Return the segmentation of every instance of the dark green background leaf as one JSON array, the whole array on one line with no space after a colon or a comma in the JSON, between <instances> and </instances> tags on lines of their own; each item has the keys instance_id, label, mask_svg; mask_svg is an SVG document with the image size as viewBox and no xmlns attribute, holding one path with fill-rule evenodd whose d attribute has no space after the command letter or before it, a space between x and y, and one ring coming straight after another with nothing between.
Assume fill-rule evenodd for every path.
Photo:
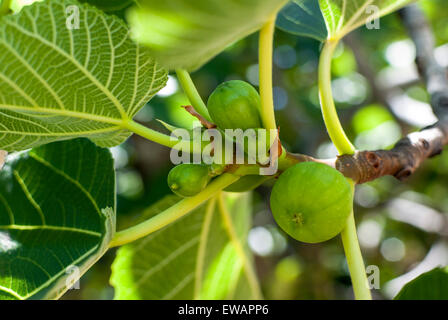
<instances>
[{"instance_id":1,"label":"dark green background leaf","mask_svg":"<svg viewBox=\"0 0 448 320\"><path fill-rule=\"evenodd\" d=\"M112 158L109 150L97 147L86 138L72 141L52 143L21 154L7 163L0 173L0 299L50 299L60 297L71 283L67 280L77 276L69 271L79 272L80 277L104 253L115 230L115 177ZM80 269L75 270L73 265Z\"/></svg>"},{"instance_id":2,"label":"dark green background leaf","mask_svg":"<svg viewBox=\"0 0 448 320\"><path fill-rule=\"evenodd\" d=\"M311 1L307 0L291 0L280 12L276 23L279 28L287 32L297 35L310 37L322 42L326 40L328 34L325 23L318 1L314 0Z\"/></svg>"},{"instance_id":3,"label":"dark green background leaf","mask_svg":"<svg viewBox=\"0 0 448 320\"><path fill-rule=\"evenodd\" d=\"M430 271L421 275L404 286L402 290L398 294L395 298L395 300L448 300L448 267L444 268L437 268Z\"/></svg>"},{"instance_id":4,"label":"dark green background leaf","mask_svg":"<svg viewBox=\"0 0 448 320\"><path fill-rule=\"evenodd\" d=\"M247 299L254 298L244 270L247 267L235 249L234 243L231 242L220 214L217 210L207 211L205 205L178 221L143 239L120 248L112 268L113 271L111 281L116 291L116 299ZM227 199L230 205L231 218L240 242L246 247L245 243L251 222L251 194L230 194ZM146 216L153 216L180 200L175 196L165 198L147 211ZM250 263L252 263L249 250L245 250Z\"/></svg>"}]
</instances>

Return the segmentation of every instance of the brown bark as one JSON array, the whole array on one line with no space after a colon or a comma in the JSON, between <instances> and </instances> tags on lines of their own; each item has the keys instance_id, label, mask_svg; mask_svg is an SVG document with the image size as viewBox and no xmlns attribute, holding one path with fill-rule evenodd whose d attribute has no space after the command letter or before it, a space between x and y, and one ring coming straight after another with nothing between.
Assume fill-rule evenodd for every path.
<instances>
[{"instance_id":1,"label":"brown bark","mask_svg":"<svg viewBox=\"0 0 448 320\"><path fill-rule=\"evenodd\" d=\"M404 180L416 171L426 159L433 157L440 154L448 143L448 121L444 121L410 134L401 140L390 150L363 151L359 151L352 155L342 155L335 159L318 159L302 154L294 154L288 153L287 159L291 164L310 161L323 163L333 167L349 178L360 184L368 182L387 175L393 176L400 180Z\"/></svg>"},{"instance_id":2,"label":"brown bark","mask_svg":"<svg viewBox=\"0 0 448 320\"><path fill-rule=\"evenodd\" d=\"M448 144L448 122L440 122L419 132L412 133L397 143L393 149L389 150L365 151L357 152L354 156L345 155L338 157L335 162L335 168L351 179L358 183L363 183L374 180L385 175L391 175L401 180L407 178L417 170L425 160L441 153L444 146Z\"/></svg>"}]
</instances>

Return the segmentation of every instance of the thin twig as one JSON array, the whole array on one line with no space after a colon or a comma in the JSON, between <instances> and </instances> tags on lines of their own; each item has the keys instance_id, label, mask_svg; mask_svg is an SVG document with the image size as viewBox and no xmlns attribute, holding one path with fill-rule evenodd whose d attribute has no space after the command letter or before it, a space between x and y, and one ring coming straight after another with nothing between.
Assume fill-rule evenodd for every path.
<instances>
[{"instance_id":1,"label":"thin twig","mask_svg":"<svg viewBox=\"0 0 448 320\"><path fill-rule=\"evenodd\" d=\"M335 164L335 168L342 172L346 176L351 178L357 183L363 183L374 180L380 177L388 175L394 176L398 179L402 180L408 177L416 171L426 159L433 157L441 153L444 146L448 144L448 121L440 122L433 126L426 128L419 132L412 133L397 143L393 149L389 150L366 151L358 152L353 156L342 156L336 159Z\"/></svg>"}]
</instances>

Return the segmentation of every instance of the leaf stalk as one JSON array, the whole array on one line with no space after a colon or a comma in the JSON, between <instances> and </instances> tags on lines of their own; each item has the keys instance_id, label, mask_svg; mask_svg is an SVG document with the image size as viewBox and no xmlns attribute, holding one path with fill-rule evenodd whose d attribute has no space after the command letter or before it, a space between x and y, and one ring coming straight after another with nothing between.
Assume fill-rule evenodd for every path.
<instances>
[{"instance_id":1,"label":"leaf stalk","mask_svg":"<svg viewBox=\"0 0 448 320\"><path fill-rule=\"evenodd\" d=\"M322 51L319 63L319 93L323 116L326 127L330 137L340 154L345 155L352 155L357 151L348 138L340 122L336 109L332 93L331 80L331 65L334 52L338 45L338 41L329 39L325 44ZM341 234L342 241L352 281L355 298L359 300L371 300L371 294L368 285L363 258L361 252L356 231L356 227L353 209L348 219L345 227ZM350 179L348 179L352 187L352 193L354 193L354 182Z\"/></svg>"},{"instance_id":2,"label":"leaf stalk","mask_svg":"<svg viewBox=\"0 0 448 320\"><path fill-rule=\"evenodd\" d=\"M261 107L261 116L264 127L269 130L273 130L277 129L274 110L273 87L273 71L272 73L273 65L273 43L275 27L276 16L273 16L262 28L259 35L259 79L260 85Z\"/></svg>"},{"instance_id":3,"label":"leaf stalk","mask_svg":"<svg viewBox=\"0 0 448 320\"><path fill-rule=\"evenodd\" d=\"M173 206L153 217L137 225L124 230L117 232L110 243L109 247L121 246L132 242L147 236L152 233L157 231L181 218L217 194L223 189L237 181L240 177L229 173L225 173L214 180L201 192L195 196L188 198L182 200Z\"/></svg>"},{"instance_id":4,"label":"leaf stalk","mask_svg":"<svg viewBox=\"0 0 448 320\"><path fill-rule=\"evenodd\" d=\"M340 154L354 154L355 148L348 138L343 129L338 116L333 97L331 83L331 65L334 52L339 42L337 41L328 40L325 44L322 51L319 63L319 78L318 82L319 88L319 93L323 117L330 137Z\"/></svg>"}]
</instances>

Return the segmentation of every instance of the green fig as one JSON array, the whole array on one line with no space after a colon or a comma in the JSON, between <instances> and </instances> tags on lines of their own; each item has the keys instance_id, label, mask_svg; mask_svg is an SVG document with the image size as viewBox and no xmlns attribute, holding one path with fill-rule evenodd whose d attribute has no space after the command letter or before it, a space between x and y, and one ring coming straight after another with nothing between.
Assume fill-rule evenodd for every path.
<instances>
[{"instance_id":1,"label":"green fig","mask_svg":"<svg viewBox=\"0 0 448 320\"><path fill-rule=\"evenodd\" d=\"M316 243L325 241L334 237L342 231L352 210L353 200L352 187L346 178L338 171L326 165L312 162L305 162L296 165L286 170L279 178L272 190L270 201L272 213L278 225L288 234L297 240L309 243Z\"/></svg>"},{"instance_id":2,"label":"green fig","mask_svg":"<svg viewBox=\"0 0 448 320\"><path fill-rule=\"evenodd\" d=\"M220 84L214 91L209 98L207 106L212 119L217 126L222 129L244 129L262 127L262 123L260 114L261 108L261 99L256 89L246 82L238 80L233 80Z\"/></svg>"},{"instance_id":3,"label":"green fig","mask_svg":"<svg viewBox=\"0 0 448 320\"><path fill-rule=\"evenodd\" d=\"M172 169L169 173L168 178L168 184L171 190L176 194L183 197L190 197L195 195L202 191L208 184L212 177L210 173L210 167L206 165L202 164L180 164Z\"/></svg>"}]
</instances>

